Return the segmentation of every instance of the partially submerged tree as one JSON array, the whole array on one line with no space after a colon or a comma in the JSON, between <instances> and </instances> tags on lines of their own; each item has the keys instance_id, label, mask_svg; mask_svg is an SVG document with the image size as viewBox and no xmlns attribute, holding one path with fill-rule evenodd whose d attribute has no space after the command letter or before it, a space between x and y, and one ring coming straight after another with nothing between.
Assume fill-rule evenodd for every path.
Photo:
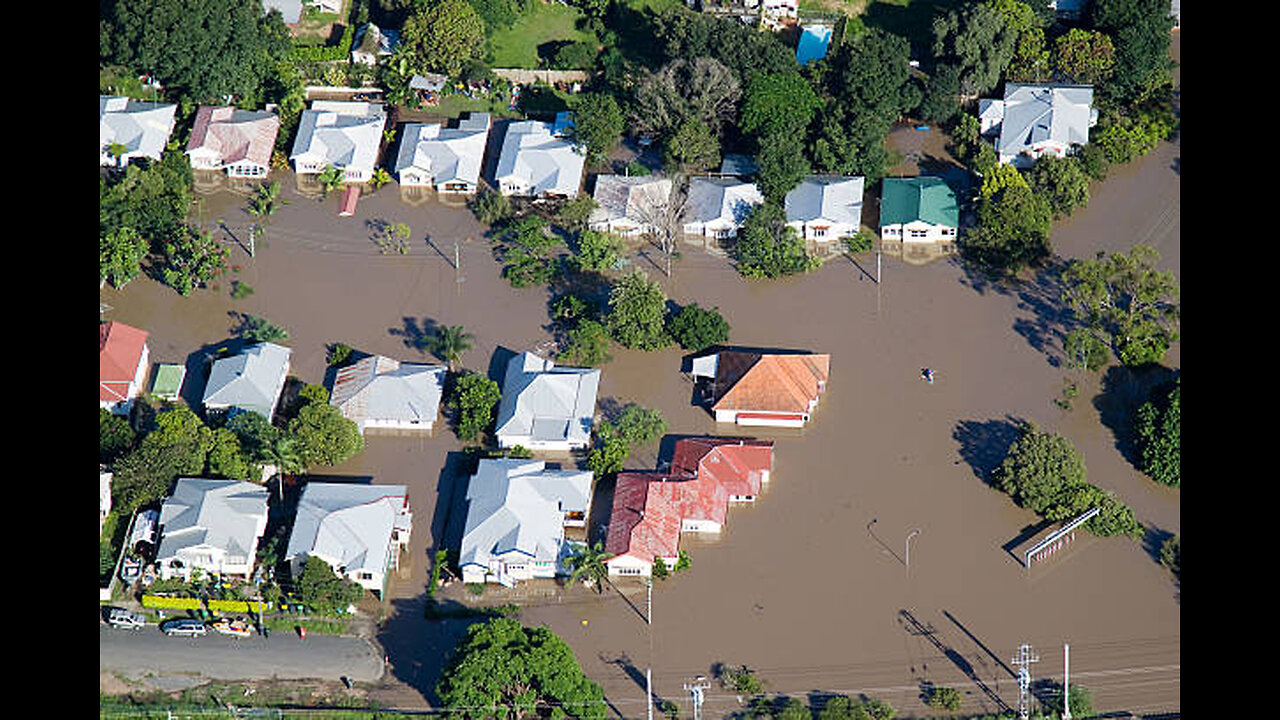
<instances>
[{"instance_id":1,"label":"partially submerged tree","mask_svg":"<svg viewBox=\"0 0 1280 720\"><path fill-rule=\"evenodd\" d=\"M1064 299L1085 325L1098 330L1109 338L1117 358L1126 365L1135 366L1158 362L1163 358L1170 345L1179 339L1180 307L1180 289L1172 273L1154 270L1160 255L1152 246L1137 244L1129 254L1099 252L1095 260L1071 260L1063 274Z\"/></svg>"}]
</instances>

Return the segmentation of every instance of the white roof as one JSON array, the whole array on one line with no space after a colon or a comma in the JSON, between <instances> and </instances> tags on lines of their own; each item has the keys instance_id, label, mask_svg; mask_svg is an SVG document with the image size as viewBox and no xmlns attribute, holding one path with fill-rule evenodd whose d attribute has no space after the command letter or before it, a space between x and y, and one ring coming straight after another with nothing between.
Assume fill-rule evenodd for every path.
<instances>
[{"instance_id":1,"label":"white roof","mask_svg":"<svg viewBox=\"0 0 1280 720\"><path fill-rule=\"evenodd\" d=\"M527 188L530 195L556 194L571 197L576 196L581 182L585 158L572 142L553 136L553 124L535 121L511 122L507 128L496 172L496 178L500 185L505 180L513 180Z\"/></svg>"},{"instance_id":2,"label":"white roof","mask_svg":"<svg viewBox=\"0 0 1280 720\"><path fill-rule=\"evenodd\" d=\"M498 438L527 438L538 441L552 442L561 440L580 444L589 442L601 370L597 369L558 367L551 361L526 352L512 358L507 365L496 424Z\"/></svg>"},{"instance_id":3,"label":"white roof","mask_svg":"<svg viewBox=\"0 0 1280 720\"><path fill-rule=\"evenodd\" d=\"M100 154L106 155L110 145L118 143L126 148L122 160L143 156L159 160L174 127L176 105L133 100L127 97L111 96L100 96Z\"/></svg>"},{"instance_id":4,"label":"white roof","mask_svg":"<svg viewBox=\"0 0 1280 720\"><path fill-rule=\"evenodd\" d=\"M350 168L372 173L381 141L386 118L382 105L377 103L326 101L313 101L311 108L303 111L291 156L293 160L303 157L327 163L343 169Z\"/></svg>"},{"instance_id":5,"label":"white roof","mask_svg":"<svg viewBox=\"0 0 1280 720\"><path fill-rule=\"evenodd\" d=\"M597 176L593 196L598 206L589 216L589 223L593 224L626 218L640 225L646 222L645 211L649 208L657 208L669 201L672 185L670 179L654 176L644 176L634 177L609 174Z\"/></svg>"},{"instance_id":6,"label":"white roof","mask_svg":"<svg viewBox=\"0 0 1280 720\"><path fill-rule=\"evenodd\" d=\"M171 497L162 504L159 521L162 528L162 536L157 553L157 560L174 557L183 548L205 546L223 550L228 556L245 558L250 561L259 535L266 524L268 492L264 486L232 480L179 478Z\"/></svg>"},{"instance_id":7,"label":"white roof","mask_svg":"<svg viewBox=\"0 0 1280 720\"><path fill-rule=\"evenodd\" d=\"M204 394L203 405L216 407L235 407L256 412L270 420L289 367L291 349L274 343L264 342L247 347L238 355L214 361Z\"/></svg>"},{"instance_id":8,"label":"white roof","mask_svg":"<svg viewBox=\"0 0 1280 720\"><path fill-rule=\"evenodd\" d=\"M381 574L387 569L393 529L411 523L411 513L407 506L407 488L403 485L361 485L338 483L309 482L304 488L300 497L285 558L301 555L315 555L335 565L335 569L347 573L363 570Z\"/></svg>"},{"instance_id":9,"label":"white roof","mask_svg":"<svg viewBox=\"0 0 1280 720\"><path fill-rule=\"evenodd\" d=\"M1024 85L1011 83L1006 85L1003 116L997 148L1002 156L1016 155L1044 141L1052 141L1068 146L1075 144L1087 144L1093 91L1091 86L1045 85Z\"/></svg>"},{"instance_id":10,"label":"white roof","mask_svg":"<svg viewBox=\"0 0 1280 720\"><path fill-rule=\"evenodd\" d=\"M458 563L462 566L475 563L487 568L491 557L517 551L533 560L554 562L558 557L563 537L564 513L576 511L586 513L589 507L592 477L591 471L565 470L547 470L542 460L496 459L481 459L476 473L470 480L467 492L468 508Z\"/></svg>"},{"instance_id":11,"label":"white roof","mask_svg":"<svg viewBox=\"0 0 1280 720\"><path fill-rule=\"evenodd\" d=\"M486 113L472 113L470 117L460 121L457 128L446 128L438 123L431 124L411 123L405 124L395 170L399 174L411 167L431 176L436 185L459 180L474 185L478 183L490 126L490 116Z\"/></svg>"},{"instance_id":12,"label":"white roof","mask_svg":"<svg viewBox=\"0 0 1280 720\"><path fill-rule=\"evenodd\" d=\"M330 402L341 410L344 416L363 427L365 421L417 421L427 424L434 423L442 396L446 366L404 363L382 356L370 356L338 371L335 377Z\"/></svg>"},{"instance_id":13,"label":"white roof","mask_svg":"<svg viewBox=\"0 0 1280 720\"><path fill-rule=\"evenodd\" d=\"M686 212L684 218L685 223L706 223L720 220L738 225L742 223L754 205L763 203L764 198L754 183L748 183L732 178L719 178L695 177L690 180Z\"/></svg>"},{"instance_id":14,"label":"white roof","mask_svg":"<svg viewBox=\"0 0 1280 720\"><path fill-rule=\"evenodd\" d=\"M815 175L807 177L787 194L784 202L787 222L807 222L815 220L822 220L851 225L856 228L860 225L864 184L864 178L860 176L824 176Z\"/></svg>"}]
</instances>

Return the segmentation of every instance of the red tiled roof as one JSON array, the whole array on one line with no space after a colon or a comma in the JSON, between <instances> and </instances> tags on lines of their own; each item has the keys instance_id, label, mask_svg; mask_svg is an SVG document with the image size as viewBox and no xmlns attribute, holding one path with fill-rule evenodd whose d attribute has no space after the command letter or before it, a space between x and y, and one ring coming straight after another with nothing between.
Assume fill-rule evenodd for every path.
<instances>
[{"instance_id":1,"label":"red tiled roof","mask_svg":"<svg viewBox=\"0 0 1280 720\"><path fill-rule=\"evenodd\" d=\"M665 475L653 472L626 472L618 474L605 547L605 551L615 556L626 555L651 563L654 557L672 557L677 555L681 516L670 488L662 487L668 483L659 482Z\"/></svg>"},{"instance_id":2,"label":"red tiled roof","mask_svg":"<svg viewBox=\"0 0 1280 720\"><path fill-rule=\"evenodd\" d=\"M718 438L706 437L682 439L676 443L672 463L672 473L679 476L704 478L725 489L728 495L743 496L760 494L763 472L771 470L773 454L773 442L730 438Z\"/></svg>"},{"instance_id":3,"label":"red tiled roof","mask_svg":"<svg viewBox=\"0 0 1280 720\"><path fill-rule=\"evenodd\" d=\"M816 400L825 387L829 371L830 354L766 354L726 351L719 353L716 376L717 395L712 405L713 409L807 413L810 409L810 402Z\"/></svg>"},{"instance_id":4,"label":"red tiled roof","mask_svg":"<svg viewBox=\"0 0 1280 720\"><path fill-rule=\"evenodd\" d=\"M117 322L100 323L100 400L109 402L126 400L129 383L135 378L149 334L145 331Z\"/></svg>"}]
</instances>

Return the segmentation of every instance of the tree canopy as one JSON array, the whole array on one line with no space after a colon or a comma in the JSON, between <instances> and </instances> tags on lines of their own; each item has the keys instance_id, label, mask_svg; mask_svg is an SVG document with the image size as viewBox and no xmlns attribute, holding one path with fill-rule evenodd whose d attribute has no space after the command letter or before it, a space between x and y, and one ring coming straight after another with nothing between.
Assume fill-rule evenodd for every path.
<instances>
[{"instance_id":1,"label":"tree canopy","mask_svg":"<svg viewBox=\"0 0 1280 720\"><path fill-rule=\"evenodd\" d=\"M468 628L466 637L456 647L436 689L442 704L451 714L467 718L526 717L559 711L572 718L605 718L607 709L601 686L586 677L568 645L547 627L527 628L511 618L495 618Z\"/></svg>"},{"instance_id":2,"label":"tree canopy","mask_svg":"<svg viewBox=\"0 0 1280 720\"><path fill-rule=\"evenodd\" d=\"M962 96L976 96L992 89L998 84L1005 69L1013 58L1019 31L1009 27L1005 14L994 4L985 2L966 6L961 10L954 10L936 18L933 23L934 42L933 47L935 65L953 65L959 69L959 89Z\"/></svg>"},{"instance_id":3,"label":"tree canopy","mask_svg":"<svg viewBox=\"0 0 1280 720\"><path fill-rule=\"evenodd\" d=\"M652 350L664 347L670 343L665 331L666 296L657 282L648 278L642 271L636 270L617 283L610 294L609 303L608 326L611 336L620 344L630 349Z\"/></svg>"},{"instance_id":4,"label":"tree canopy","mask_svg":"<svg viewBox=\"0 0 1280 720\"><path fill-rule=\"evenodd\" d=\"M709 347L728 342L731 327L715 307L708 309L702 308L696 303L691 303L672 314L667 323L667 332L683 349L694 352L698 352Z\"/></svg>"},{"instance_id":5,"label":"tree canopy","mask_svg":"<svg viewBox=\"0 0 1280 720\"><path fill-rule=\"evenodd\" d=\"M1155 481L1174 487L1180 487L1180 378L1166 395L1155 397L1143 404L1137 411L1135 430L1141 460L1140 469Z\"/></svg>"},{"instance_id":6,"label":"tree canopy","mask_svg":"<svg viewBox=\"0 0 1280 720\"><path fill-rule=\"evenodd\" d=\"M198 103L223 102L228 94L243 107L259 107L265 96L266 85L277 72L277 64L286 59L291 46L288 31L278 10L264 14L259 0L108 0L101 13L109 43L102 50L113 62L153 76L164 85L169 100L182 99Z\"/></svg>"},{"instance_id":7,"label":"tree canopy","mask_svg":"<svg viewBox=\"0 0 1280 720\"><path fill-rule=\"evenodd\" d=\"M573 104L574 124L572 137L586 148L586 156L589 162L598 163L604 160L617 144L626 126L624 115L613 96L605 93L589 92L576 97Z\"/></svg>"},{"instance_id":8,"label":"tree canopy","mask_svg":"<svg viewBox=\"0 0 1280 720\"><path fill-rule=\"evenodd\" d=\"M449 405L455 416L457 436L463 440L473 440L493 422L493 413L500 399L501 391L497 383L482 375L467 371L457 377L449 401Z\"/></svg>"},{"instance_id":9,"label":"tree canopy","mask_svg":"<svg viewBox=\"0 0 1280 720\"><path fill-rule=\"evenodd\" d=\"M746 277L757 277L775 278L790 274L809 272L821 262L808 255L803 241L792 227L787 226L785 212L780 204L767 201L754 207L739 230L734 247L734 255L739 273Z\"/></svg>"},{"instance_id":10,"label":"tree canopy","mask_svg":"<svg viewBox=\"0 0 1280 720\"><path fill-rule=\"evenodd\" d=\"M297 416L289 422L289 434L299 442L303 464L308 467L320 465L327 466L338 465L364 449L364 438L356 423L344 417L340 409L326 402L309 402L300 409Z\"/></svg>"},{"instance_id":11,"label":"tree canopy","mask_svg":"<svg viewBox=\"0 0 1280 720\"><path fill-rule=\"evenodd\" d=\"M740 82L733 72L719 61L709 57L697 57L692 59L676 59L664 66L656 73L645 73L636 86L632 114L633 125L641 132L665 135L675 131L687 121L696 119L704 124L713 135L719 136L725 123L734 119L741 95Z\"/></svg>"},{"instance_id":12,"label":"tree canopy","mask_svg":"<svg viewBox=\"0 0 1280 720\"><path fill-rule=\"evenodd\" d=\"M457 75L468 61L483 57L485 45L485 30L484 21L474 7L466 0L432 0L421 4L417 10L407 18L401 32L400 43L418 69Z\"/></svg>"},{"instance_id":13,"label":"tree canopy","mask_svg":"<svg viewBox=\"0 0 1280 720\"><path fill-rule=\"evenodd\" d=\"M1071 260L1063 274L1064 299L1084 324L1108 336L1117 358L1126 365L1135 366L1158 362L1163 358L1170 345L1179 338L1180 308L1180 289L1172 273L1154 270L1160 254L1152 247L1138 243L1129 254L1100 252L1094 260Z\"/></svg>"}]
</instances>

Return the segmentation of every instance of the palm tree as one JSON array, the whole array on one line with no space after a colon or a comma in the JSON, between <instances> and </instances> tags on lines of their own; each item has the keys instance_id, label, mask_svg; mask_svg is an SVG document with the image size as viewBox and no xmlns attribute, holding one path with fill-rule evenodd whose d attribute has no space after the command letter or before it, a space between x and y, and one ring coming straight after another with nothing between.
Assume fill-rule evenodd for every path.
<instances>
[{"instance_id":1,"label":"palm tree","mask_svg":"<svg viewBox=\"0 0 1280 720\"><path fill-rule=\"evenodd\" d=\"M571 570L568 582L573 583L584 578L594 581L599 594L603 592L603 583L608 580L608 567L604 562L613 556L603 551L602 543L598 541L592 546L584 544L572 555L568 559Z\"/></svg>"},{"instance_id":2,"label":"palm tree","mask_svg":"<svg viewBox=\"0 0 1280 720\"><path fill-rule=\"evenodd\" d=\"M261 451L264 458L271 464L277 466L280 476L279 485L282 496L285 477L292 477L305 471L305 465L296 439L281 433L270 443L263 446Z\"/></svg>"},{"instance_id":3,"label":"palm tree","mask_svg":"<svg viewBox=\"0 0 1280 720\"><path fill-rule=\"evenodd\" d=\"M437 329L435 335L427 340L427 348L437 357L448 363L450 371L454 371L454 366L461 354L472 347L473 335L465 332L463 326L444 326Z\"/></svg>"},{"instance_id":4,"label":"palm tree","mask_svg":"<svg viewBox=\"0 0 1280 720\"><path fill-rule=\"evenodd\" d=\"M374 190L378 189L387 183L392 179L390 174L384 168L376 168L371 177L371 183Z\"/></svg>"},{"instance_id":5,"label":"palm tree","mask_svg":"<svg viewBox=\"0 0 1280 720\"><path fill-rule=\"evenodd\" d=\"M316 178L322 184L323 188L324 197L339 186L342 182L344 175L342 170L332 165L328 165Z\"/></svg>"}]
</instances>

